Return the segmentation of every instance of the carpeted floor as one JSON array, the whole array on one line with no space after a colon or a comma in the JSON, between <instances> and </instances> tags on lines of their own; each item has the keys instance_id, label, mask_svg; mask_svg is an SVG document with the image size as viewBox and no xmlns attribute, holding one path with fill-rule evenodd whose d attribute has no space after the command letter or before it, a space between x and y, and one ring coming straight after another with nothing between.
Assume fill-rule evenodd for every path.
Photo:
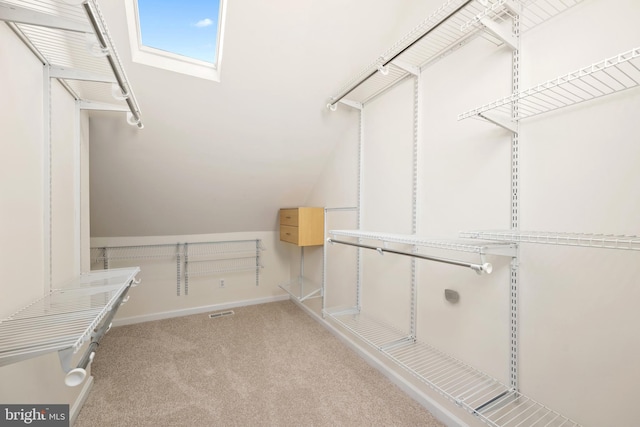
<instances>
[{"instance_id":1,"label":"carpeted floor","mask_svg":"<svg viewBox=\"0 0 640 427\"><path fill-rule=\"evenodd\" d=\"M424 409L292 303L285 301L236 309L233 316L211 319L205 314L165 320L115 328L103 339L92 367L95 384L77 420L75 427L155 426L387 426L443 426Z\"/></svg>"}]
</instances>

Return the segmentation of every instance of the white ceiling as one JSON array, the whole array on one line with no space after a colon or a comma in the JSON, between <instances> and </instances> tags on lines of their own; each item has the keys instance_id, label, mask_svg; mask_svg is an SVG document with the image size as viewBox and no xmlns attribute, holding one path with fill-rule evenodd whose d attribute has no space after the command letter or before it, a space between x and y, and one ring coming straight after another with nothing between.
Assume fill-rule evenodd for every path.
<instances>
[{"instance_id":1,"label":"white ceiling","mask_svg":"<svg viewBox=\"0 0 640 427\"><path fill-rule=\"evenodd\" d=\"M347 137L357 124L357 114L344 106L332 114L325 107L328 99L348 80L439 6L439 1L389 0L228 0L220 83L213 82L132 63L129 48L124 1L102 1L101 6L141 107L145 130L128 126L123 115L116 113L94 113L91 117L91 218L92 236L164 235L276 230L277 208L304 204L335 144Z\"/></svg>"}]
</instances>

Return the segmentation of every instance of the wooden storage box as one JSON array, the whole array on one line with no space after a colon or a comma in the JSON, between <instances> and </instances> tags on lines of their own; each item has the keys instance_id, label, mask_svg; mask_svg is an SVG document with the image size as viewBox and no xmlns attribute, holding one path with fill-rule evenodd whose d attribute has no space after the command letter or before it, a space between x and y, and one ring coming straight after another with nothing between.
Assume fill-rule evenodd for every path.
<instances>
[{"instance_id":1,"label":"wooden storage box","mask_svg":"<svg viewBox=\"0 0 640 427\"><path fill-rule=\"evenodd\" d=\"M292 243L298 246L315 246L324 244L324 208L318 207L299 207L297 208L286 208L280 210L280 240L286 242Z\"/></svg>"}]
</instances>

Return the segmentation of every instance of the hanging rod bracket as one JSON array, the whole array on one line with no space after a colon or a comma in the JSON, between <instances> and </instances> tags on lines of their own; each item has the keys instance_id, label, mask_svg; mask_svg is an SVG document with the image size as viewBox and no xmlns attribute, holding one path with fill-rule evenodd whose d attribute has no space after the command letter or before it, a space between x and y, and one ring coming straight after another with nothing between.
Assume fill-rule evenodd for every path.
<instances>
[{"instance_id":1,"label":"hanging rod bracket","mask_svg":"<svg viewBox=\"0 0 640 427\"><path fill-rule=\"evenodd\" d=\"M382 75L387 76L389 73L389 67L382 64L378 64L377 69Z\"/></svg>"}]
</instances>

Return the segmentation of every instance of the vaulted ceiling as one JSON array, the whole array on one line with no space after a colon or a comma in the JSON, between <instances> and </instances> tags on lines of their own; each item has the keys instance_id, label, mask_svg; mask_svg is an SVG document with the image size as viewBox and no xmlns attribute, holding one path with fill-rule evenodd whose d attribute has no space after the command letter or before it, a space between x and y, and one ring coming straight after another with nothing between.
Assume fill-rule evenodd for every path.
<instances>
[{"instance_id":1,"label":"vaulted ceiling","mask_svg":"<svg viewBox=\"0 0 640 427\"><path fill-rule=\"evenodd\" d=\"M342 85L438 6L438 1L336 0L228 0L220 83L214 82L137 64L131 62L124 1L101 1L103 12L141 107L145 129L128 126L120 113L92 113L90 120L91 218L92 236L125 236L191 234L275 230L278 207L304 205L335 145L354 134L353 129L358 125L357 114L345 107L333 113L325 108L327 101Z\"/></svg>"}]
</instances>

